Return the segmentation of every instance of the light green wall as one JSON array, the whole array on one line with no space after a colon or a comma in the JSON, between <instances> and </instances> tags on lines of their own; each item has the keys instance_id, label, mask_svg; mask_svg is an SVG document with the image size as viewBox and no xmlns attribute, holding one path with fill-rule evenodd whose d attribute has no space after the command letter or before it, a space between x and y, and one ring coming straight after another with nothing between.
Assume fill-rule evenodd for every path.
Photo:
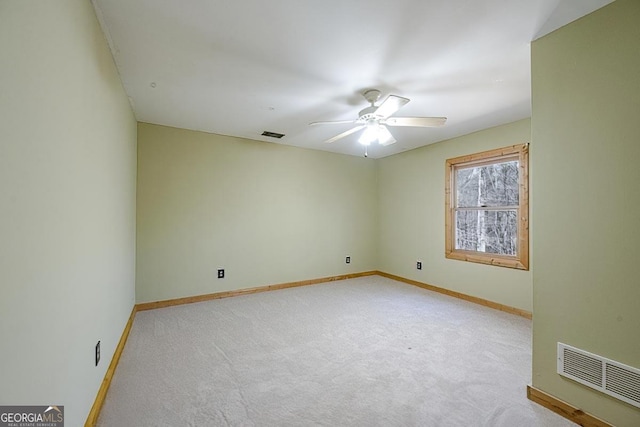
<instances>
[{"instance_id":1,"label":"light green wall","mask_svg":"<svg viewBox=\"0 0 640 427\"><path fill-rule=\"evenodd\" d=\"M447 158L530 141L530 123L527 119L379 160L333 154L142 123L138 126L138 157L137 302L147 302L377 269L531 311L531 272L444 259L444 163ZM215 278L217 268L225 268L226 279ZM417 258L424 263L420 273L415 268ZM343 263L346 255L352 256L352 264Z\"/></svg>"},{"instance_id":2,"label":"light green wall","mask_svg":"<svg viewBox=\"0 0 640 427\"><path fill-rule=\"evenodd\" d=\"M447 259L444 254L445 243L444 222L445 218L444 195L445 163L446 159L530 141L530 119L485 130L379 160L378 181L379 217L379 269L385 272L526 310L531 310L532 272ZM417 259L422 261L423 269L419 271L415 268Z\"/></svg>"},{"instance_id":3,"label":"light green wall","mask_svg":"<svg viewBox=\"0 0 640 427\"><path fill-rule=\"evenodd\" d=\"M636 0L618 0L613 3L533 43L532 48L532 90L533 98L531 163L533 171L533 258L534 262L533 385L538 388L618 426L640 426L640 410L561 377L556 372L556 345L559 341L640 369L640 280L638 274L640 255L640 165L640 16L640 2Z\"/></svg>"},{"instance_id":4,"label":"light green wall","mask_svg":"<svg viewBox=\"0 0 640 427\"><path fill-rule=\"evenodd\" d=\"M138 128L138 166L137 301L142 302L159 300L372 270L376 268L377 220L376 168L373 160L141 123ZM226 278L216 279L217 268L225 268ZM351 256L351 264L345 264L345 256Z\"/></svg>"},{"instance_id":5,"label":"light green wall","mask_svg":"<svg viewBox=\"0 0 640 427\"><path fill-rule=\"evenodd\" d=\"M136 123L90 2L85 0L49 1L2 1L0 5L0 387L0 404L44 405L57 404L65 406L66 426L80 426L85 421L134 303ZM102 360L98 367L94 366L94 344L102 340Z\"/></svg>"}]
</instances>

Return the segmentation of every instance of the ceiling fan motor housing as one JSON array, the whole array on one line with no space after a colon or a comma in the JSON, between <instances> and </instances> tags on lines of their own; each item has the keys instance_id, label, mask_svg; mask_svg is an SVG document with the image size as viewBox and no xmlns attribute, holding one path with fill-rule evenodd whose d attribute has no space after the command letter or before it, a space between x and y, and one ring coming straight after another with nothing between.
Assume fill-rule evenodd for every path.
<instances>
[{"instance_id":1,"label":"ceiling fan motor housing","mask_svg":"<svg viewBox=\"0 0 640 427\"><path fill-rule=\"evenodd\" d=\"M382 118L382 117L375 114L377 107L374 106L370 106L360 111L359 114L358 122L366 123L368 121Z\"/></svg>"}]
</instances>

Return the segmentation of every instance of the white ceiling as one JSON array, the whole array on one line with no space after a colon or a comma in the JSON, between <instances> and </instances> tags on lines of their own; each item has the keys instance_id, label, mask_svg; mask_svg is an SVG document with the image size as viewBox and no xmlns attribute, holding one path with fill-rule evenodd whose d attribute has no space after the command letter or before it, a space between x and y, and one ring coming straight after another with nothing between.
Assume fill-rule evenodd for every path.
<instances>
[{"instance_id":1,"label":"white ceiling","mask_svg":"<svg viewBox=\"0 0 640 427\"><path fill-rule=\"evenodd\" d=\"M369 157L378 158L530 116L530 42L613 1L605 0L308 0L92 0L138 121L360 156L363 152L356 133L331 144L321 142L352 127L348 124L309 127L309 121L357 119L357 112L368 105L361 94L365 88L379 88L383 97L390 93L412 99L396 116L447 116L444 128L390 128L398 142L388 147L370 146ZM259 136L265 130L287 135L280 140Z\"/></svg>"}]
</instances>

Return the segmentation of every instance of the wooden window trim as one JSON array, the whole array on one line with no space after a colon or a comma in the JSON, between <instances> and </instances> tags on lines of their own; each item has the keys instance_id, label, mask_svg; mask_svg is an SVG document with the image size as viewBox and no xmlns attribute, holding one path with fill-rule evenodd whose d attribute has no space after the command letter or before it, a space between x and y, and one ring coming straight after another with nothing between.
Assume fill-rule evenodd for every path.
<instances>
[{"instance_id":1,"label":"wooden window trim","mask_svg":"<svg viewBox=\"0 0 640 427\"><path fill-rule=\"evenodd\" d=\"M529 144L525 143L454 158L446 160L445 175L445 258L525 270L529 270L529 190L528 167L528 150ZM455 249L454 223L455 203L453 199L455 193L451 187L454 180L454 171L458 166L479 165L493 163L509 157L517 157L519 161L519 208L518 231L518 247L516 256L510 256Z\"/></svg>"}]
</instances>

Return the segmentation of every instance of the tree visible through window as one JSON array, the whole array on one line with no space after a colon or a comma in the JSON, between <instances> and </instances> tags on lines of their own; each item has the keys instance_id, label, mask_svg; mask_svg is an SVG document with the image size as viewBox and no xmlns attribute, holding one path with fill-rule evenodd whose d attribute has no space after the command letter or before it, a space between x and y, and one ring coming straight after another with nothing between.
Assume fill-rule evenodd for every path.
<instances>
[{"instance_id":1,"label":"tree visible through window","mask_svg":"<svg viewBox=\"0 0 640 427\"><path fill-rule=\"evenodd\" d=\"M525 144L446 160L446 257L450 258L523 269L528 269L528 146Z\"/></svg>"}]
</instances>

